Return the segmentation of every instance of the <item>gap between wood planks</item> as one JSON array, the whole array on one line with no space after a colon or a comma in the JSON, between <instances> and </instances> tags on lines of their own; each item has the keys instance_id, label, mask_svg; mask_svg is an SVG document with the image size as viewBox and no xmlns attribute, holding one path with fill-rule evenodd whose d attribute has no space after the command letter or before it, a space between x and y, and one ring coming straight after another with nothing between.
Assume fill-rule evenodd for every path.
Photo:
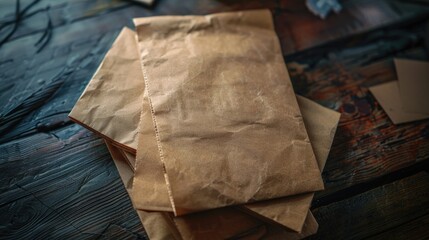
<instances>
[{"instance_id":1,"label":"gap between wood planks","mask_svg":"<svg viewBox=\"0 0 429 240\"><path fill-rule=\"evenodd\" d=\"M319 232L309 239L404 239L404 235L408 239L426 239L429 233L429 229L425 225L421 225L429 220L429 199L426 194L429 190L429 174L424 171L420 172L410 176L365 192L339 202L334 203L313 210L313 213L319 221Z\"/></svg>"},{"instance_id":2,"label":"gap between wood planks","mask_svg":"<svg viewBox=\"0 0 429 240\"><path fill-rule=\"evenodd\" d=\"M356 184L351 186L344 189L339 190L331 194L318 198L317 199L317 194L311 208L313 209L328 205L335 202L341 201L343 200L376 188L380 186L388 184L415 174L420 172L423 170L429 171L429 159L425 159L411 166L403 168L398 170L373 179L366 182Z\"/></svg>"}]
</instances>

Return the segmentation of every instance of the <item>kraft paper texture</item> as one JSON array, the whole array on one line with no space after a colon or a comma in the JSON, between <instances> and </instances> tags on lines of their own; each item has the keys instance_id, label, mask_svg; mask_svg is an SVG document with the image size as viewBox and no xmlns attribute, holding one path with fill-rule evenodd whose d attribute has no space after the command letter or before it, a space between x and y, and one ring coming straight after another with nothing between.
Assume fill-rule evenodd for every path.
<instances>
[{"instance_id":1,"label":"kraft paper texture","mask_svg":"<svg viewBox=\"0 0 429 240\"><path fill-rule=\"evenodd\" d=\"M152 210L173 211L168 199L168 195L162 171L162 165L160 165L160 171L144 171L146 168L137 168L143 173L149 173L149 177L144 177L136 178L135 181L141 181L144 187L139 191L135 191L134 198L146 204L150 204L155 203ZM303 224L308 208L299 208L303 210L293 210L296 207L287 207L293 202L301 202L302 195L294 200L286 200L286 206L280 201L272 201L273 207L271 210L265 210L259 205L255 205L255 210L266 217L278 222L296 231L300 230L298 226ZM92 101L101 110L93 113L101 114L100 116L89 116L88 118L80 120L84 125L94 125L90 120L99 119L108 119L109 115L103 116L102 114L107 113L110 111L120 112L118 108L123 108L119 104L113 105L113 109L104 111L103 108L111 108L110 102L120 102L122 97L116 94L103 93L104 89L94 90L97 93L93 96L102 96ZM115 132L120 132L121 126L128 126L134 124L133 130L129 132L130 138L135 138L137 126L133 119L125 115L116 115L115 117L118 124L114 127L104 125L102 129L109 129ZM136 46L128 44L120 44L127 39L130 40L134 38L134 33L128 29L124 29L118 37L117 44L113 45L112 49L120 47L114 52L131 52L121 50L120 48L136 48ZM318 128L309 133L319 163L327 158L322 155L323 151L328 152L332 139L319 143L315 143L311 136L313 132L319 130ZM156 144L154 140L151 141L144 141L144 146L140 152L148 154L155 153L154 157L148 159L155 159L160 157L156 153ZM117 66L121 68L127 68L129 73L137 72L141 69L137 66L128 67L124 62L118 61ZM329 121L323 121L323 117L318 118L316 115L314 120L321 123L320 132L323 137L323 127L329 127ZM83 115L79 111L91 108L91 106L86 106L79 101L74 110L78 115ZM129 84L137 86L140 81L140 87L144 89L142 76L135 78L130 78L129 81L135 81ZM117 79L113 78L111 79L105 78L105 81L110 80L112 84L117 84L111 89L121 88L122 83L120 78ZM146 132L153 135L155 134L151 124L147 124L142 127L148 127ZM129 99L126 101L132 101L137 102L141 96L133 96L134 99ZM304 198L301 204L297 204L300 206L307 205L308 200ZM105 62L112 57L112 54L107 53ZM266 205L267 209L271 207L268 201L262 205ZM109 70L113 71L118 67L110 66ZM140 108L133 114L139 116ZM149 113L149 119L141 121L151 122L151 117ZM124 145L117 141L115 145L119 146ZM305 100L301 100L299 105L305 104ZM122 154L129 155L133 155L126 151ZM111 124L110 122L101 122L105 125ZM338 114L331 111L333 116L338 116ZM106 132L106 135L111 136L114 134ZM155 167L160 161L154 161ZM142 111L142 120L144 115L145 111ZM304 119L308 129L307 119ZM149 166L146 170L154 168ZM128 159L133 159L133 157L128 156ZM134 166L134 161L129 165ZM311 121L314 118L307 118ZM319 159L318 154L322 154ZM118 72L124 72L119 69ZM325 117L330 118L327 114ZM87 103L91 101L86 100ZM300 214L295 213L298 211ZM131 104L133 107L135 104ZM317 109L313 109L315 112ZM151 143L153 143L150 149Z\"/></svg>"},{"instance_id":2,"label":"kraft paper texture","mask_svg":"<svg viewBox=\"0 0 429 240\"><path fill-rule=\"evenodd\" d=\"M399 124L426 119L429 118L429 81L427 81L429 77L429 62L403 59L394 59L395 66L398 80L385 83L370 87L369 89L387 114L394 124Z\"/></svg>"},{"instance_id":3,"label":"kraft paper texture","mask_svg":"<svg viewBox=\"0 0 429 240\"><path fill-rule=\"evenodd\" d=\"M144 83L141 76L141 70L137 71L141 66L139 59L139 53L136 51L137 45L135 38L135 34L131 29L124 28L115 41L81 96L68 116L76 122L100 134L105 138L110 139L113 144L119 144L119 146L127 149L135 153L137 146L137 133L135 128L138 124L139 120L139 115L135 114L141 110L141 101L137 101L142 95L142 89L144 89Z\"/></svg>"},{"instance_id":4,"label":"kraft paper texture","mask_svg":"<svg viewBox=\"0 0 429 240\"><path fill-rule=\"evenodd\" d=\"M260 220L245 214L232 207L228 207L180 217L173 218L181 233L187 239L216 239L230 237L237 233L257 234L256 230L261 226ZM298 97L299 102L310 137L315 146L315 150L317 158L326 153L326 149L329 149L332 141L339 118L339 114L331 110L324 108L317 104L305 98ZM306 219L301 234L291 232L277 226L273 226L269 225L270 237L272 233L277 233L273 236L281 237L287 239L298 239L302 237L314 234L317 229L317 224L308 209L313 194L309 194L301 198L294 198L302 200L295 202L291 199L283 201L283 208L279 205L278 212L265 210L266 215L279 216L287 209L293 210L293 206L305 205ZM267 234L267 227L260 227L263 235ZM294 221L293 215L287 214L284 216L291 216L290 222ZM323 167L325 161L321 161L321 167ZM154 171L148 168L147 171ZM269 205L265 207L269 210Z\"/></svg>"},{"instance_id":5,"label":"kraft paper texture","mask_svg":"<svg viewBox=\"0 0 429 240\"><path fill-rule=\"evenodd\" d=\"M177 240L182 239L179 233L175 227L169 224L168 220L167 213L159 212L149 212L138 210L137 209L137 213L150 239L155 239L166 240L175 239ZM133 172L133 168L131 168L129 164L130 160L125 157L124 151L116 147L109 141L105 141L106 144L120 175L122 181L128 193L131 194L132 181L134 173ZM127 156L132 157L131 154Z\"/></svg>"},{"instance_id":6,"label":"kraft paper texture","mask_svg":"<svg viewBox=\"0 0 429 240\"><path fill-rule=\"evenodd\" d=\"M282 55L279 42L274 30L271 13L267 10L257 10L216 14L204 16L167 16L134 19L139 43L143 71L159 156L163 167L171 205L176 216L221 207L277 198L315 191L323 190L323 182L304 124Z\"/></svg>"},{"instance_id":7,"label":"kraft paper texture","mask_svg":"<svg viewBox=\"0 0 429 240\"><path fill-rule=\"evenodd\" d=\"M137 152L137 162L134 182L133 195L137 209L148 209L158 211L172 211L169 200L168 189L164 179L164 174L159 157L156 153L155 134L153 129L150 125L150 113L144 113L147 108L147 94L143 98L143 105L142 116L140 124L139 149ZM271 200L262 201L257 203L237 206L240 210L245 211L258 217L262 216L277 223L285 226L294 231L300 232L302 228L313 197L313 193L307 193L289 197ZM314 151L322 170L326 161L339 119L340 114L332 110L323 107L307 99L298 96L299 103L309 134L310 139L314 147Z\"/></svg>"},{"instance_id":8,"label":"kraft paper texture","mask_svg":"<svg viewBox=\"0 0 429 240\"><path fill-rule=\"evenodd\" d=\"M429 115L429 62L425 61L421 61L404 59L394 59L398 80L399 90L402 102L403 109L408 112L412 112Z\"/></svg>"},{"instance_id":9,"label":"kraft paper texture","mask_svg":"<svg viewBox=\"0 0 429 240\"><path fill-rule=\"evenodd\" d=\"M137 209L137 213L150 239L158 239L162 240L173 239L177 240L182 239L226 239L230 238L251 239L300 239L315 234L319 226L310 211L305 223L302 233L297 233L287 230L276 225L269 224L258 219L247 215L230 207L229 210L221 209L221 211L215 210L195 214L182 217L174 217L172 213L160 212L148 212ZM123 150L117 148L106 140L106 144L109 150L123 182L130 195L130 181L132 181L133 173L127 162L131 160L124 158Z\"/></svg>"},{"instance_id":10,"label":"kraft paper texture","mask_svg":"<svg viewBox=\"0 0 429 240\"><path fill-rule=\"evenodd\" d=\"M313 149L321 171L322 172L329 154L332 143L340 117L340 113L334 111L323 107L312 101L303 97L297 96L298 101ZM313 198L314 193L306 193L302 194L278 199L263 201L251 204L245 204L241 209L256 213L298 232L301 231Z\"/></svg>"},{"instance_id":11,"label":"kraft paper texture","mask_svg":"<svg viewBox=\"0 0 429 240\"><path fill-rule=\"evenodd\" d=\"M429 114L426 114L415 112L408 110L404 107L402 102L398 85L398 80L389 82L370 87L369 89L374 96L387 114L394 124L398 124L421 120L429 118Z\"/></svg>"}]
</instances>

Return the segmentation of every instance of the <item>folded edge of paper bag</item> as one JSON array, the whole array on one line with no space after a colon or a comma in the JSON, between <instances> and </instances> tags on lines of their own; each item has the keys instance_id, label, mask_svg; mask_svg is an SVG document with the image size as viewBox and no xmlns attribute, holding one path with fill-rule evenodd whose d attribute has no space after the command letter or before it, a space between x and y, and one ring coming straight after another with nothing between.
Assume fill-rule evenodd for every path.
<instances>
[{"instance_id":1,"label":"folded edge of paper bag","mask_svg":"<svg viewBox=\"0 0 429 240\"><path fill-rule=\"evenodd\" d=\"M139 115L135 112L140 112L141 106L141 102L135 100L141 96L141 92L144 87L144 82L141 76L140 64L135 32L125 27L122 30L107 53L102 62L73 108L69 115L72 120L94 132L100 134L105 138L110 139L112 143L117 144L121 147L135 153L137 132L135 126L137 126L139 121ZM107 100L108 104L98 104ZM117 84L118 80L122 83ZM141 81L134 81L137 79Z\"/></svg>"},{"instance_id":2,"label":"folded edge of paper bag","mask_svg":"<svg viewBox=\"0 0 429 240\"><path fill-rule=\"evenodd\" d=\"M301 96L297 96L299 106L300 106L304 121L319 167L323 171L334 137L340 118L341 114L335 111L320 105L315 102ZM247 204L240 206L241 209L251 214L257 214L264 217L269 220L287 227L293 231L300 232L303 226L313 198L314 193L306 193L293 196L265 201Z\"/></svg>"},{"instance_id":3,"label":"folded edge of paper bag","mask_svg":"<svg viewBox=\"0 0 429 240\"><path fill-rule=\"evenodd\" d=\"M274 225L263 221L250 215L244 214L232 207L227 208L211 210L181 217L176 217L170 212L148 212L140 210L136 210L139 217L147 233L151 239L226 239L230 238L251 239L258 239L262 237L265 239L290 239L288 240L300 239L315 234L318 228L317 221L309 210L301 233L292 232L277 224ZM128 167L132 161L133 156L125 153L123 149L118 149L114 146L106 142L107 145L123 182L127 189L129 194L131 185L126 183L132 181L132 168ZM122 151L122 156L117 153ZM125 160L130 163L124 163Z\"/></svg>"},{"instance_id":4,"label":"folded edge of paper bag","mask_svg":"<svg viewBox=\"0 0 429 240\"><path fill-rule=\"evenodd\" d=\"M149 108L149 104L146 90L143 95L142 108L139 126L135 169L135 175L132 192L136 203L136 208L154 211L173 211L172 204L174 203L169 192L168 184L163 165L159 157L159 155L154 128L152 124L152 116Z\"/></svg>"},{"instance_id":5,"label":"folded edge of paper bag","mask_svg":"<svg viewBox=\"0 0 429 240\"><path fill-rule=\"evenodd\" d=\"M172 226L171 221L168 216L168 213L162 212L149 212L140 210L136 210L137 213L144 227L146 232L150 239L170 240L171 239L178 240L182 240L180 234L174 226ZM124 158L123 150L119 149L110 143L109 141L105 141L107 147L118 171L122 181L129 195L131 196L131 191L130 191L133 174L133 170L130 166L128 159ZM132 202L132 196L131 199Z\"/></svg>"},{"instance_id":6,"label":"folded edge of paper bag","mask_svg":"<svg viewBox=\"0 0 429 240\"><path fill-rule=\"evenodd\" d=\"M287 229L277 224L272 224L263 220L251 216L232 207L227 207L227 208L211 210L188 215L181 217L175 217L171 212L170 216L175 221L177 228L184 239L211 239L215 240L220 239L286 239L290 240L303 238L317 233L318 227L318 223L310 211L307 212L307 217L301 233L297 233Z\"/></svg>"},{"instance_id":7,"label":"folded edge of paper bag","mask_svg":"<svg viewBox=\"0 0 429 240\"><path fill-rule=\"evenodd\" d=\"M168 206L168 195L163 175L161 162L156 159L156 146L149 147L147 144L152 145L154 134L150 124L151 120L149 114L142 114L141 123L140 127L142 131L139 136L140 146L139 154L146 152L151 155L147 158L138 159L137 162L143 161L141 167L135 170L141 172L140 178L135 179L134 183L139 182L151 185L145 187L145 192L140 189L133 189L134 196L140 200L136 206L138 208L145 207L145 204L155 204L162 203L163 207L169 211ZM292 230L297 232L301 231L312 199L313 193L308 193L279 199L269 200L237 207L257 217L263 217L267 220L283 225ZM339 113L324 107L308 99L298 96L298 99L305 123L309 132L309 136L313 146L316 157L319 161L319 167L323 168L332 143L340 115ZM157 187L151 187L155 181ZM156 189L156 194L149 193ZM144 133L150 134L144 137ZM158 207L151 210L158 210ZM157 197L152 199L153 195ZM139 156L144 158L144 155ZM143 122L150 122L146 124Z\"/></svg>"}]
</instances>

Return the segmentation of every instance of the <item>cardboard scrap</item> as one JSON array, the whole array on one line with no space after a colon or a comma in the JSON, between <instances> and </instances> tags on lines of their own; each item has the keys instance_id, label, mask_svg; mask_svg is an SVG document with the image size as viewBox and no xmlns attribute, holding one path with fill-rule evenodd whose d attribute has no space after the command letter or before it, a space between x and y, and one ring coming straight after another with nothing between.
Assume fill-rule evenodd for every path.
<instances>
[{"instance_id":1,"label":"cardboard scrap","mask_svg":"<svg viewBox=\"0 0 429 240\"><path fill-rule=\"evenodd\" d=\"M425 62L413 60L398 59L394 59L398 80L385 83L370 87L369 89L387 114L394 124L398 124L421 120L429 118L429 66L429 62Z\"/></svg>"},{"instance_id":2,"label":"cardboard scrap","mask_svg":"<svg viewBox=\"0 0 429 240\"><path fill-rule=\"evenodd\" d=\"M414 112L418 113L429 114L429 62L413 60L401 59L394 59L398 80L398 82L403 110L410 112Z\"/></svg>"},{"instance_id":3,"label":"cardboard scrap","mask_svg":"<svg viewBox=\"0 0 429 240\"><path fill-rule=\"evenodd\" d=\"M424 119L429 118L429 114L425 114L406 111L401 100L398 85L398 81L390 81L392 82L385 83L368 88L374 96L387 114L394 124L398 124L410 122Z\"/></svg>"}]
</instances>

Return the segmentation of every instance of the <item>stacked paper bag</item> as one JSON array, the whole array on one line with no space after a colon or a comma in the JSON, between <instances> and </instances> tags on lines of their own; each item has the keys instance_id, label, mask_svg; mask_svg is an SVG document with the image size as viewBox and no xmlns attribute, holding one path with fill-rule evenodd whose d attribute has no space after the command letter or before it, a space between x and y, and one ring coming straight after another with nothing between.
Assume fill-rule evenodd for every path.
<instances>
[{"instance_id":1,"label":"stacked paper bag","mask_svg":"<svg viewBox=\"0 0 429 240\"><path fill-rule=\"evenodd\" d=\"M255 239L298 239L316 233L318 224L309 210L314 192L324 189L320 173L326 161L339 119L339 114L302 97L295 96L275 32L270 12L265 10L215 14L204 16L167 16L135 19L136 32L125 28L121 32L70 114L70 118L102 136L105 140L132 201L149 236L154 239L223 239L232 238Z\"/></svg>"}]
</instances>

